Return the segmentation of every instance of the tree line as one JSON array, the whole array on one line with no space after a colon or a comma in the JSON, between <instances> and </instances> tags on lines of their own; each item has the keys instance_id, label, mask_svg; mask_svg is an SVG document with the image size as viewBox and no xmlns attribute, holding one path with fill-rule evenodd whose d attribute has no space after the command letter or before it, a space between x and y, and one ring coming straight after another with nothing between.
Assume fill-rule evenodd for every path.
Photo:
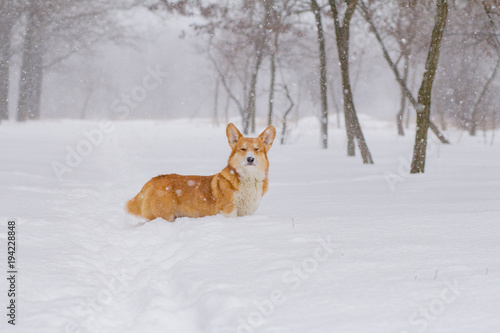
<instances>
[{"instance_id":1,"label":"tree line","mask_svg":"<svg viewBox=\"0 0 500 333\"><path fill-rule=\"evenodd\" d=\"M497 109L499 94L495 93L497 72L500 65L500 45L497 28L500 23L500 0L224 0L216 1L192 0L152 0L148 2L129 0L87 0L71 2L60 0L34 0L28 1L0 0L0 119L8 119L9 60L16 51L22 58L16 119L20 121L39 118L44 71L102 40L118 42L125 40L128 32L120 28L119 16L109 14L142 6L155 13L193 17L192 28L204 54L213 68L214 118L217 118L225 97L225 114L229 108L236 108L241 116L244 134L254 133L258 105L267 105L266 116L268 124L281 122L283 143L287 132L287 120L305 98L310 100L317 110L320 126L322 148L328 148L328 116L343 114L347 141L347 156L354 156L357 148L364 163L370 164L374 162L356 110L356 100L364 97L356 94L355 86L360 73L355 71L368 47L377 46L400 89L400 107L395 117L398 135L404 135L411 115L416 118L415 142L411 173L420 173L425 171L425 154L429 129L444 143L449 143L442 131L451 125L467 130L472 136L480 129L493 129L497 127ZM22 30L22 43L18 49L11 48L12 29Z\"/></svg>"},{"instance_id":2,"label":"tree line","mask_svg":"<svg viewBox=\"0 0 500 333\"><path fill-rule=\"evenodd\" d=\"M427 140L429 128L444 145L450 143L441 130L449 123L467 130L474 136L479 125L483 129L496 128L496 110L494 104L498 97L493 88L500 61L497 25L500 21L499 1L489 0L426 1L422 0L324 0L301 1L297 0L243 0L216 3L204 8L205 24L195 24L195 29L208 37L207 53L213 64L218 78L230 99L238 108L242 117L245 134L255 130L255 111L256 83L263 66L270 66L269 75L261 77L270 81L267 97L269 101L268 124L273 120L277 68L302 78L305 70L313 73L309 83L317 86L315 96L318 103L322 146L327 149L329 104L342 105L347 139L347 156L354 156L358 146L363 163L372 164L373 160L356 112L355 97L352 86L352 71L353 53L351 46L353 37L368 33L375 39L386 62L401 90L400 108L395 117L399 135L405 135L403 120L410 117L410 106L416 116L416 128L414 150L411 173L424 173ZM281 86L286 87L295 79L281 76ZM283 88L283 93L290 99L289 90ZM363 52L358 47L354 52ZM435 119L431 119L431 109ZM305 64L297 66L299 61Z\"/></svg>"},{"instance_id":3,"label":"tree line","mask_svg":"<svg viewBox=\"0 0 500 333\"><path fill-rule=\"evenodd\" d=\"M122 42L127 39L126 31L120 29L120 23L111 14L115 11L131 8L137 5L136 0L122 0L118 1L104 0L87 0L75 1L53 0L0 0L0 120L9 119L9 114L10 60L15 53L19 54L21 58L20 78L18 84L19 96L15 114L17 121L35 120L40 118L41 100L44 74L53 67L74 55L90 49L97 43L103 40L114 42ZM12 46L13 33L17 29L17 37L23 41L16 47Z\"/></svg>"}]
</instances>

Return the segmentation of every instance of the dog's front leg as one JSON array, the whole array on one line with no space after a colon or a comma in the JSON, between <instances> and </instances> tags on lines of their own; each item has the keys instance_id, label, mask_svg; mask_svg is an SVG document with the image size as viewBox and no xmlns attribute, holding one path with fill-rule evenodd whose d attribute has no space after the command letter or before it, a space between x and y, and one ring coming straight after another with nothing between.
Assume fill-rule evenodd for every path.
<instances>
[{"instance_id":1,"label":"dog's front leg","mask_svg":"<svg viewBox=\"0 0 500 333\"><path fill-rule=\"evenodd\" d=\"M233 218L238 216L237 214L237 210L234 204L229 204L225 206L224 207L221 211L222 214L227 218Z\"/></svg>"}]
</instances>

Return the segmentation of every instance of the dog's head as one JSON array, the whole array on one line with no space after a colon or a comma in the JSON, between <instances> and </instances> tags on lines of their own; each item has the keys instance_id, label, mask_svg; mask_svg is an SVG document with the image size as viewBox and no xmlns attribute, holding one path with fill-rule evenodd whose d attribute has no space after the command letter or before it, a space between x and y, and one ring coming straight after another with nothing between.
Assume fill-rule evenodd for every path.
<instances>
[{"instance_id":1,"label":"dog's head","mask_svg":"<svg viewBox=\"0 0 500 333\"><path fill-rule=\"evenodd\" d=\"M275 127L271 125L264 130L257 138L246 138L241 134L234 124L231 123L227 126L226 133L232 152L229 158L229 166L235 170L242 178L254 178L262 181L266 176L269 165L267 154L273 143L276 133Z\"/></svg>"}]
</instances>

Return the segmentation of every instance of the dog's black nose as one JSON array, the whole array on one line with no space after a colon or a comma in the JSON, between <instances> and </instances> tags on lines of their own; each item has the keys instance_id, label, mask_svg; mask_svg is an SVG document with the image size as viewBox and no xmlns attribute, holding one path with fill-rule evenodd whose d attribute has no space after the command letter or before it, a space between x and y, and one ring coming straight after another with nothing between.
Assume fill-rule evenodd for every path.
<instances>
[{"instance_id":1,"label":"dog's black nose","mask_svg":"<svg viewBox=\"0 0 500 333\"><path fill-rule=\"evenodd\" d=\"M255 159L253 158L255 157L248 156L247 158L247 162L251 164L253 163Z\"/></svg>"}]
</instances>

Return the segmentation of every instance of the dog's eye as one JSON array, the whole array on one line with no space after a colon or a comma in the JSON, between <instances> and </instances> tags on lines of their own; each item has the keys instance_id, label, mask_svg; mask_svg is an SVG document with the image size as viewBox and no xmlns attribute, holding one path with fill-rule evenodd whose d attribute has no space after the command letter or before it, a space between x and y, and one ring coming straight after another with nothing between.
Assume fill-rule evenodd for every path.
<instances>
[{"instance_id":1,"label":"dog's eye","mask_svg":"<svg viewBox=\"0 0 500 333\"><path fill-rule=\"evenodd\" d=\"M253 149L256 151L258 151L260 149L257 147Z\"/></svg>"},{"instance_id":2,"label":"dog's eye","mask_svg":"<svg viewBox=\"0 0 500 333\"><path fill-rule=\"evenodd\" d=\"M246 148L240 148L241 151L246 151L248 149Z\"/></svg>"}]
</instances>

